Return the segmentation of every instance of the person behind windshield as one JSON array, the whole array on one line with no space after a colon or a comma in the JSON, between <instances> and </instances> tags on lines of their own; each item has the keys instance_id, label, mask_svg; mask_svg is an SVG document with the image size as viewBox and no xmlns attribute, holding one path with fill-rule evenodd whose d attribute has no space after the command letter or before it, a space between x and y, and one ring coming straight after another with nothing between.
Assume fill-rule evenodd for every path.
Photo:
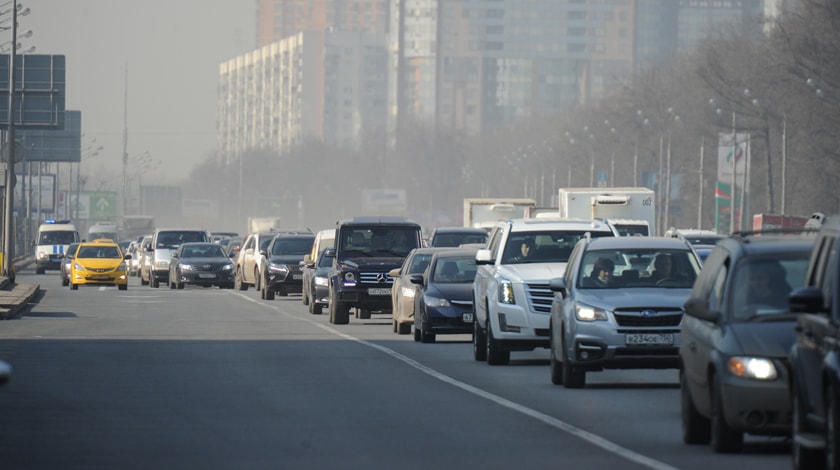
<instances>
[{"instance_id":1,"label":"person behind windshield","mask_svg":"<svg viewBox=\"0 0 840 470\"><path fill-rule=\"evenodd\" d=\"M751 266L748 276L747 304L754 307L759 306L785 308L788 304L788 297L792 287L785 281L785 272L782 266L773 263L769 265L757 265Z\"/></svg>"},{"instance_id":2,"label":"person behind windshield","mask_svg":"<svg viewBox=\"0 0 840 470\"><path fill-rule=\"evenodd\" d=\"M654 269L649 278L650 281L657 282L668 278L672 278L672 260L671 255L662 253L657 255L654 261Z\"/></svg>"},{"instance_id":3,"label":"person behind windshield","mask_svg":"<svg viewBox=\"0 0 840 470\"><path fill-rule=\"evenodd\" d=\"M614 267L614 262L608 258L603 257L596 260L590 275L583 280L583 285L586 287L606 287L611 284Z\"/></svg>"},{"instance_id":4,"label":"person behind windshield","mask_svg":"<svg viewBox=\"0 0 840 470\"><path fill-rule=\"evenodd\" d=\"M529 261L533 257L535 249L535 244L532 238L527 238L522 241L520 247L520 251L518 254L511 258L510 263L523 263Z\"/></svg>"},{"instance_id":5,"label":"person behind windshield","mask_svg":"<svg viewBox=\"0 0 840 470\"><path fill-rule=\"evenodd\" d=\"M409 242L408 237L404 231L396 231L393 236L392 241L392 250L399 252L407 253L415 247Z\"/></svg>"}]
</instances>

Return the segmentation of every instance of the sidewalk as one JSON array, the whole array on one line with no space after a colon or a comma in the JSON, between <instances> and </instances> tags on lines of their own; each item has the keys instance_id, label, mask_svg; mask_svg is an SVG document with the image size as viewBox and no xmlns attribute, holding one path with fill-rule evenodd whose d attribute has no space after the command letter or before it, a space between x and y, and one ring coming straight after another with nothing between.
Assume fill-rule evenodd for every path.
<instances>
[{"instance_id":1,"label":"sidewalk","mask_svg":"<svg viewBox=\"0 0 840 470\"><path fill-rule=\"evenodd\" d=\"M40 284L26 284L12 283L9 278L0 275L0 319L8 319L18 315L23 308L40 292ZM17 268L21 269L29 264L25 259L13 263Z\"/></svg>"}]
</instances>

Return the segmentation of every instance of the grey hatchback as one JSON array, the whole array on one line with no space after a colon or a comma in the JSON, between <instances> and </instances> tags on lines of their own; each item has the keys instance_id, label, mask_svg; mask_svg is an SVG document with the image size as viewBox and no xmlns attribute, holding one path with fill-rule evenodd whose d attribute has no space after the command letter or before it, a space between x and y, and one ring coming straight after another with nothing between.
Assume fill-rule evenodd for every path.
<instances>
[{"instance_id":1,"label":"grey hatchback","mask_svg":"<svg viewBox=\"0 0 840 470\"><path fill-rule=\"evenodd\" d=\"M802 285L815 238L798 234L773 234L766 231L736 234L718 242L708 257L685 305L685 315L681 328L680 365L681 411L683 441L689 444L711 444L715 452L740 452L744 434L788 436L792 426L787 366L788 353L795 341L796 315L789 313L788 296L791 289Z\"/></svg>"},{"instance_id":2,"label":"grey hatchback","mask_svg":"<svg viewBox=\"0 0 840 470\"><path fill-rule=\"evenodd\" d=\"M571 254L564 276L550 280L549 289L562 294L553 298L550 321L551 379L554 384L562 384L569 388L584 387L586 372L608 369L657 369L678 367L679 326L683 316L682 307L700 270L700 263L690 244L686 240L662 237L609 237L579 240Z\"/></svg>"}]
</instances>

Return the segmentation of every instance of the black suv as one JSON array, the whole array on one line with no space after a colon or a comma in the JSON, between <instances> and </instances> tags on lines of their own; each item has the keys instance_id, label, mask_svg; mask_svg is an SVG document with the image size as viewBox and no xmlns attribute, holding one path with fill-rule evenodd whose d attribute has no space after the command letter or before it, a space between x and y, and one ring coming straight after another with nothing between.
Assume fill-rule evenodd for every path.
<instances>
[{"instance_id":1,"label":"black suv","mask_svg":"<svg viewBox=\"0 0 840 470\"><path fill-rule=\"evenodd\" d=\"M789 297L790 310L797 313L796 339L789 356L791 397L793 413L793 444L792 448L794 468L800 469L823 468L836 469L840 463L840 368L840 302L834 302L835 298L840 299L840 217L831 217L823 221L810 260L803 287L793 291Z\"/></svg>"},{"instance_id":2,"label":"black suv","mask_svg":"<svg viewBox=\"0 0 840 470\"><path fill-rule=\"evenodd\" d=\"M302 293L302 275L300 263L312 248L315 236L311 233L292 234L288 233L281 233L273 237L265 250L259 253L265 257L260 285L261 287L261 298L267 300L273 300L275 295L286 296L290 293Z\"/></svg>"},{"instance_id":3,"label":"black suv","mask_svg":"<svg viewBox=\"0 0 840 470\"><path fill-rule=\"evenodd\" d=\"M337 222L335 247L326 250L324 256L334 258L333 269L329 277L329 306L330 322L334 324L347 324L349 320L349 309L355 308L355 316L362 319L369 318L372 311L390 313L391 306L391 288L394 281L388 273L395 268L399 268L410 250L421 246L421 228L417 223L401 217L358 217Z\"/></svg>"},{"instance_id":4,"label":"black suv","mask_svg":"<svg viewBox=\"0 0 840 470\"><path fill-rule=\"evenodd\" d=\"M796 316L789 313L788 296L793 288L802 286L815 238L812 234L763 231L736 234L718 241L710 253L685 305L685 315L681 324L680 377L683 441L689 444L710 444L715 452L724 453L741 451L745 434L775 436L788 436L791 429L790 407L786 361L793 342Z\"/></svg>"}]
</instances>

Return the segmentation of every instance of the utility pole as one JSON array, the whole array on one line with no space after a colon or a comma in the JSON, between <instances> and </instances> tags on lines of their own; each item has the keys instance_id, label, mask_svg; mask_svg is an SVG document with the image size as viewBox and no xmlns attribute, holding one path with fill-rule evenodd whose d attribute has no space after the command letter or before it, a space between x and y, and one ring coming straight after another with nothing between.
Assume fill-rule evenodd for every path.
<instances>
[{"instance_id":1,"label":"utility pole","mask_svg":"<svg viewBox=\"0 0 840 470\"><path fill-rule=\"evenodd\" d=\"M128 185L127 176L128 154L127 148L128 144L127 104L127 100L128 94L127 90L128 82L128 75L127 62L125 68L124 102L124 125L123 144L122 167L122 179L123 183L122 190L122 214L124 217L127 213L127 191Z\"/></svg>"},{"instance_id":2,"label":"utility pole","mask_svg":"<svg viewBox=\"0 0 840 470\"><path fill-rule=\"evenodd\" d=\"M15 127L14 123L15 113L14 95L16 86L15 81L15 62L17 51L17 0L12 0L11 51L9 58L8 126L6 145L6 174L4 227L3 274L13 283L15 279L15 274L13 269L15 225L13 218L15 174L14 166L16 158L15 151Z\"/></svg>"}]
</instances>

